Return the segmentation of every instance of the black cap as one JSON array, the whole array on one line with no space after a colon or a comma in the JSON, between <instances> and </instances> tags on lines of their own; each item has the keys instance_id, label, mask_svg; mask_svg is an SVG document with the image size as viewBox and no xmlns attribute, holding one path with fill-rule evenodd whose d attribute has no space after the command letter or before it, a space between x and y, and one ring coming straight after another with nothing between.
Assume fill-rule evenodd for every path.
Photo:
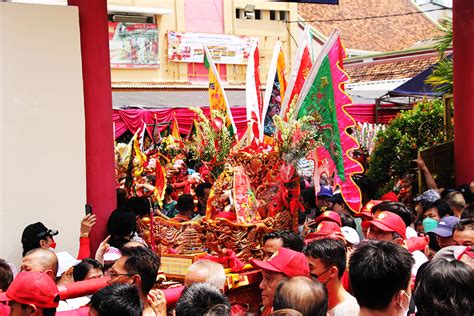
<instances>
[{"instance_id":1,"label":"black cap","mask_svg":"<svg viewBox=\"0 0 474 316\"><path fill-rule=\"evenodd\" d=\"M26 246L34 244L47 237L48 236L54 236L58 234L58 231L49 229L42 223L40 222L36 222L38 223L31 224L26 227L23 232L21 241L24 247L25 246Z\"/></svg>"},{"instance_id":2,"label":"black cap","mask_svg":"<svg viewBox=\"0 0 474 316\"><path fill-rule=\"evenodd\" d=\"M195 209L194 198L191 194L183 194L178 197L176 208L181 212L182 211L186 212L187 211L192 211Z\"/></svg>"}]
</instances>

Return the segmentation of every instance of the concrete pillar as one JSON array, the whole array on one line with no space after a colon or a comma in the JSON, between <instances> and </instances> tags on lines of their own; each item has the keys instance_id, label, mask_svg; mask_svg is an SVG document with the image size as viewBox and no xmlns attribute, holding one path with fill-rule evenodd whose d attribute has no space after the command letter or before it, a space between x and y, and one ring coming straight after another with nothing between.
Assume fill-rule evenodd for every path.
<instances>
[{"instance_id":1,"label":"concrete pillar","mask_svg":"<svg viewBox=\"0 0 474 316\"><path fill-rule=\"evenodd\" d=\"M82 61L86 131L86 165L87 203L92 205L93 213L97 215L97 223L91 234L91 247L93 252L106 235L106 223L109 215L116 206L115 183L113 138L111 82L109 49L108 42L108 31L107 4L106 0L68 0L68 5L79 7L79 15Z\"/></svg>"}]
</instances>

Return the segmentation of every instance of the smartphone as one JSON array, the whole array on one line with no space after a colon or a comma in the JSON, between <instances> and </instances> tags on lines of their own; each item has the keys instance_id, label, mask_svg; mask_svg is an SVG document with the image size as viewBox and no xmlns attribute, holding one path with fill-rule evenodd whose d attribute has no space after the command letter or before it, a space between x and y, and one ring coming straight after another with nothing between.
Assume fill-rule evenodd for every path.
<instances>
[{"instance_id":1,"label":"smartphone","mask_svg":"<svg viewBox=\"0 0 474 316\"><path fill-rule=\"evenodd\" d=\"M85 214L87 215L91 215L92 213L92 206L89 204L85 204Z\"/></svg>"},{"instance_id":2,"label":"smartphone","mask_svg":"<svg viewBox=\"0 0 474 316\"><path fill-rule=\"evenodd\" d=\"M416 160L412 160L410 163L410 168L413 170L418 170L418 164Z\"/></svg>"}]
</instances>

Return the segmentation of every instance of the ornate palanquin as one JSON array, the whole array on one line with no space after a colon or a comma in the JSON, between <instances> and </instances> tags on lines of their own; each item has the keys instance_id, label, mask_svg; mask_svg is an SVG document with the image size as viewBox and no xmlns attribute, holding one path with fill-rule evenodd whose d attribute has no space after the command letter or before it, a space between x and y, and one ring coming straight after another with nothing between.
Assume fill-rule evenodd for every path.
<instances>
[{"instance_id":1,"label":"ornate palanquin","mask_svg":"<svg viewBox=\"0 0 474 316\"><path fill-rule=\"evenodd\" d=\"M181 223L176 223L161 216L155 216L147 226L143 236L149 244L154 246L156 251L160 253L176 253L186 255L206 252L211 255L218 257L223 257L229 254L229 250L233 251L238 259L246 263L252 258L263 258L262 243L263 236L270 232L280 230L295 230L297 226L297 211L291 211L291 202L299 199L299 177L292 174L288 179L281 175L287 171L278 155L275 151L255 153L240 151L228 157L224 171L214 184L208 202L206 216L197 221L192 221ZM242 178L248 187L239 187Z\"/></svg>"}]
</instances>

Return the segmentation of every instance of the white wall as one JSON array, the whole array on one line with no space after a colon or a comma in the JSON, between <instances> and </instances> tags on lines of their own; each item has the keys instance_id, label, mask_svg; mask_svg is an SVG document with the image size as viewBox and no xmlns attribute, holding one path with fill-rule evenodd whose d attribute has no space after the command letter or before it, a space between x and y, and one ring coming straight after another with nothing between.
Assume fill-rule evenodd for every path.
<instances>
[{"instance_id":1,"label":"white wall","mask_svg":"<svg viewBox=\"0 0 474 316\"><path fill-rule=\"evenodd\" d=\"M8 3L0 3L0 256L17 265L21 259L21 236L24 226L41 220L47 227L58 229L60 233L56 238L59 250L66 250L77 256L80 221L84 214L84 204L86 199L85 170L85 128L78 9L70 7Z\"/></svg>"}]
</instances>

